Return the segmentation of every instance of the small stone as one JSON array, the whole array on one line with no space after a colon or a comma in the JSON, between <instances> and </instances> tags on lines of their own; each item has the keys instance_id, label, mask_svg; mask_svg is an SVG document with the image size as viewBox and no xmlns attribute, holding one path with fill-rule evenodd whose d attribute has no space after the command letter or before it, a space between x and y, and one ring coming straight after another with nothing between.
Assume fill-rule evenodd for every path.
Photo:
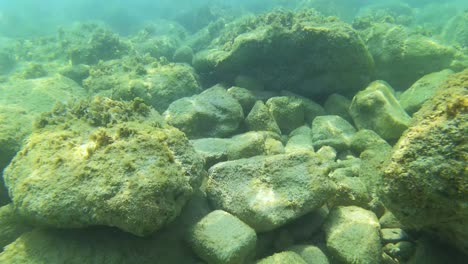
<instances>
[{"instance_id":1,"label":"small stone","mask_svg":"<svg viewBox=\"0 0 468 264\"><path fill-rule=\"evenodd\" d=\"M189 240L192 247L198 256L209 263L220 264L232 264L243 263L253 256L257 238L254 230L233 215L221 210L217 210L212 212L200 220L191 230L189 236Z\"/></svg>"}]
</instances>

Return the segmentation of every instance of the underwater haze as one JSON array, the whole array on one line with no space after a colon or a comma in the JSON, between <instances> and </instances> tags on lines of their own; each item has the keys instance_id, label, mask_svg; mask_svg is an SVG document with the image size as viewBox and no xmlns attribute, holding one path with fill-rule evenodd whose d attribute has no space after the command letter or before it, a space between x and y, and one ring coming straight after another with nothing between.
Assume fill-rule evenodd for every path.
<instances>
[{"instance_id":1,"label":"underwater haze","mask_svg":"<svg viewBox=\"0 0 468 264\"><path fill-rule=\"evenodd\" d=\"M352 264L423 264L467 263L468 251L468 2L459 0L444 1L426 0L196 0L72 1L0 0L0 264L242 264L295 263Z\"/></svg>"}]
</instances>

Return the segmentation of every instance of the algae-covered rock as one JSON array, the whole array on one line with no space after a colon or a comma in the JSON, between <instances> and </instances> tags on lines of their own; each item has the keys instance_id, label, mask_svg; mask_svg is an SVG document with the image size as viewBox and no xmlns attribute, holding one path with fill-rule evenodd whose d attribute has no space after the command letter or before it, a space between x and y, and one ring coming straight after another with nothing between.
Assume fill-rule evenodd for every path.
<instances>
[{"instance_id":1,"label":"algae-covered rock","mask_svg":"<svg viewBox=\"0 0 468 264\"><path fill-rule=\"evenodd\" d=\"M238 135L231 138L231 142L227 147L227 154L228 160L234 160L243 158L247 158L259 155L272 155L285 153L284 152L283 146L278 135L274 133L263 131L253 131Z\"/></svg>"},{"instance_id":2,"label":"algae-covered rock","mask_svg":"<svg viewBox=\"0 0 468 264\"><path fill-rule=\"evenodd\" d=\"M208 197L215 207L226 211L236 216L259 232L272 230L322 206L333 194L335 188L332 182L327 178L328 164L312 152L295 152L295 153L266 156L261 156L219 163L209 169L210 176L208 181L207 190Z\"/></svg>"},{"instance_id":3,"label":"algae-covered rock","mask_svg":"<svg viewBox=\"0 0 468 264\"><path fill-rule=\"evenodd\" d=\"M468 23L468 12L460 12L459 14L453 17L447 22L442 31L441 37L447 44L456 45L465 50L468 48L468 30L466 26Z\"/></svg>"},{"instance_id":4,"label":"algae-covered rock","mask_svg":"<svg viewBox=\"0 0 468 264\"><path fill-rule=\"evenodd\" d=\"M90 69L90 76L83 81L83 85L91 94L126 100L132 100L138 97L142 99L157 110L161 112L167 109L170 103L178 99L196 94L202 91L196 74L190 66L185 64L164 64L150 57L126 57L119 60L113 60L97 64Z\"/></svg>"},{"instance_id":5,"label":"algae-covered rock","mask_svg":"<svg viewBox=\"0 0 468 264\"><path fill-rule=\"evenodd\" d=\"M424 102L431 98L435 94L438 87L444 82L445 82L450 75L454 72L450 70L444 70L442 71L428 74L424 76L418 80L400 95L399 100L400 104L405 110L408 114L412 114L419 110Z\"/></svg>"},{"instance_id":6,"label":"algae-covered rock","mask_svg":"<svg viewBox=\"0 0 468 264\"><path fill-rule=\"evenodd\" d=\"M353 120L349 113L349 108L351 104L351 100L339 94L334 94L330 95L326 100L324 104L324 108L327 115L337 115L341 117L352 124Z\"/></svg>"},{"instance_id":7,"label":"algae-covered rock","mask_svg":"<svg viewBox=\"0 0 468 264\"><path fill-rule=\"evenodd\" d=\"M314 149L318 149L323 146L330 146L334 148L339 151L347 150L349 148L353 134L356 132L355 128L344 119L339 116L331 115L321 116L315 118L312 123L312 128L311 132Z\"/></svg>"},{"instance_id":8,"label":"algae-covered rock","mask_svg":"<svg viewBox=\"0 0 468 264\"><path fill-rule=\"evenodd\" d=\"M113 226L137 235L148 235L170 222L178 215L195 188L199 185L202 177L203 162L190 145L184 134L175 128L165 125L161 116L140 101L118 102L107 99L96 98L92 101L76 103L68 107L60 104L51 112L41 117L27 143L5 170L4 178L15 208L22 217L39 225L70 228L100 225Z\"/></svg>"},{"instance_id":9,"label":"algae-covered rock","mask_svg":"<svg viewBox=\"0 0 468 264\"><path fill-rule=\"evenodd\" d=\"M369 129L374 131L386 140L397 140L408 126L411 119L401 106L393 94L391 88L386 82L380 81L374 81L364 90L356 94L353 99L350 108L350 113L358 129Z\"/></svg>"},{"instance_id":10,"label":"algae-covered rock","mask_svg":"<svg viewBox=\"0 0 468 264\"><path fill-rule=\"evenodd\" d=\"M249 113L252 108L256 102L257 100L254 94L249 90L245 88L234 86L227 90L230 95L237 100L238 100L242 107L245 114Z\"/></svg>"},{"instance_id":11,"label":"algae-covered rock","mask_svg":"<svg viewBox=\"0 0 468 264\"><path fill-rule=\"evenodd\" d=\"M208 263L218 264L231 264L244 263L253 256L257 238L254 230L233 215L221 210L217 210L212 212L196 223L190 232L188 240L196 253L204 260Z\"/></svg>"},{"instance_id":12,"label":"algae-covered rock","mask_svg":"<svg viewBox=\"0 0 468 264\"><path fill-rule=\"evenodd\" d=\"M284 149L279 137L277 134L265 131L252 131L234 136L231 138L203 138L191 140L191 142L194 147L196 152L200 154L206 161L205 166L208 168L217 163L228 160L233 160L260 155L272 155L284 153Z\"/></svg>"},{"instance_id":13,"label":"algae-covered rock","mask_svg":"<svg viewBox=\"0 0 468 264\"><path fill-rule=\"evenodd\" d=\"M51 77L27 80L16 80L0 84L0 171L4 168L13 157L18 150L20 149L24 139L31 133L32 125L32 120L41 113L52 109L56 102L65 102L85 98L86 94L85 90L78 85L73 81L65 77L58 75Z\"/></svg>"},{"instance_id":14,"label":"algae-covered rock","mask_svg":"<svg viewBox=\"0 0 468 264\"><path fill-rule=\"evenodd\" d=\"M260 100L255 103L245 120L248 129L252 131L270 131L278 134L282 134L281 133L280 129L273 116L266 105Z\"/></svg>"},{"instance_id":15,"label":"algae-covered rock","mask_svg":"<svg viewBox=\"0 0 468 264\"><path fill-rule=\"evenodd\" d=\"M375 60L376 74L376 78L387 81L394 87L399 90L406 89L418 79L427 74L449 68L457 57L457 52L451 47L442 45L433 39L417 34L413 34L406 28L402 26L386 23L372 23L369 27L361 31L361 35L366 43Z\"/></svg>"},{"instance_id":16,"label":"algae-covered rock","mask_svg":"<svg viewBox=\"0 0 468 264\"><path fill-rule=\"evenodd\" d=\"M130 49L130 45L121 39L118 35L107 28L91 23L78 24L78 25L70 30L59 30L59 42L63 44L64 50L67 55L69 60L73 65L82 64L95 64L102 60L110 60L119 58L128 53Z\"/></svg>"},{"instance_id":17,"label":"algae-covered rock","mask_svg":"<svg viewBox=\"0 0 468 264\"><path fill-rule=\"evenodd\" d=\"M36 229L22 235L15 241L6 247L4 252L0 254L0 263L19 264L54 263L80 264L84 263L147 264L162 263L181 263L194 264L199 263L196 258L187 246L177 237L169 233L160 234L156 237L146 238L140 238L116 230L102 229L67 230L61 229L57 230L49 229Z\"/></svg>"},{"instance_id":18,"label":"algae-covered rock","mask_svg":"<svg viewBox=\"0 0 468 264\"><path fill-rule=\"evenodd\" d=\"M354 206L348 206L346 207L339 207L331 211L324 225L324 229L326 236L327 249L330 254L330 258L333 262L346 263L364 263L368 264L381 263L381 256L382 254L380 238L380 228L378 220L373 212Z\"/></svg>"},{"instance_id":19,"label":"algae-covered rock","mask_svg":"<svg viewBox=\"0 0 468 264\"><path fill-rule=\"evenodd\" d=\"M288 251L292 251L300 255L303 260L308 264L329 264L328 258L320 248L313 245L296 245L288 249Z\"/></svg>"},{"instance_id":20,"label":"algae-covered rock","mask_svg":"<svg viewBox=\"0 0 468 264\"><path fill-rule=\"evenodd\" d=\"M277 91L286 89L299 94L310 97L317 95L325 96L338 91L343 94L351 94L358 90L368 82L373 69L373 60L359 36L350 26L333 17L324 17L313 11L308 10L296 12L281 10L277 10L266 14L242 18L226 25L220 33L220 37L213 40L210 46L206 49L197 53L194 57L193 64L196 70L209 81L234 81L235 77L242 75L250 76L264 84L268 89Z\"/></svg>"},{"instance_id":21,"label":"algae-covered rock","mask_svg":"<svg viewBox=\"0 0 468 264\"><path fill-rule=\"evenodd\" d=\"M199 139L190 140L190 141L194 148L196 152L204 158L205 162L205 167L208 168L217 163L228 160L227 151L228 147L232 142L231 138L201 138Z\"/></svg>"},{"instance_id":22,"label":"algae-covered rock","mask_svg":"<svg viewBox=\"0 0 468 264\"><path fill-rule=\"evenodd\" d=\"M421 109L416 113L412 124L395 146L390 163L384 170L384 196L386 206L401 220L402 224L408 227L425 230L433 232L464 252L468 254L468 231L466 227L468 222L468 210L466 205L468 194L467 155L468 147L466 139L468 132L468 101L467 96L468 70L461 73L452 75L438 90L435 96L426 102Z\"/></svg>"},{"instance_id":23,"label":"algae-covered rock","mask_svg":"<svg viewBox=\"0 0 468 264\"><path fill-rule=\"evenodd\" d=\"M278 263L299 264L307 264L307 262L297 253L293 251L283 251L285 252L276 253L273 255L260 260L255 263L258 264L274 264Z\"/></svg>"},{"instance_id":24,"label":"algae-covered rock","mask_svg":"<svg viewBox=\"0 0 468 264\"><path fill-rule=\"evenodd\" d=\"M278 125L280 130L282 134L288 134L295 129L305 124L305 112L304 105L302 101L296 97L290 96L279 96L277 97L273 97L268 100L265 105L266 105L269 111Z\"/></svg>"},{"instance_id":25,"label":"algae-covered rock","mask_svg":"<svg viewBox=\"0 0 468 264\"><path fill-rule=\"evenodd\" d=\"M10 204L0 207L0 253L3 248L14 241L20 236L24 233L29 231L33 228L29 224L25 223L17 214L12 204Z\"/></svg>"},{"instance_id":26,"label":"algae-covered rock","mask_svg":"<svg viewBox=\"0 0 468 264\"><path fill-rule=\"evenodd\" d=\"M222 86L214 86L197 95L190 97L182 98L171 103L169 107L164 113L165 120L171 125L175 126L186 134L189 138L212 137L224 137L232 135L238 128L244 117L242 108L238 101L233 98Z\"/></svg>"}]
</instances>

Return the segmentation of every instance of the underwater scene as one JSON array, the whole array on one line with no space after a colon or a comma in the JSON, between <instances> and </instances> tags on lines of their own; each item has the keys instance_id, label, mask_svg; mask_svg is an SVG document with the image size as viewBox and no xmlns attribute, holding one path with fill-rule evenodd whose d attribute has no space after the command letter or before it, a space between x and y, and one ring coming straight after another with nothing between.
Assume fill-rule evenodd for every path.
<instances>
[{"instance_id":1,"label":"underwater scene","mask_svg":"<svg viewBox=\"0 0 468 264\"><path fill-rule=\"evenodd\" d=\"M468 1L404 0L105 0L0 0L0 229L0 264L399 264L468 264Z\"/></svg>"}]
</instances>

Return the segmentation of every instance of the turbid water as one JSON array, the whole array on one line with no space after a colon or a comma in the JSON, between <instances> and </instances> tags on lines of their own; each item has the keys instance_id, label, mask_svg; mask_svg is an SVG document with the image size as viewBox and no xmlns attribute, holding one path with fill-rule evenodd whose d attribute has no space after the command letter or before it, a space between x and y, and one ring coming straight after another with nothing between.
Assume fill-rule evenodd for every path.
<instances>
[{"instance_id":1,"label":"turbid water","mask_svg":"<svg viewBox=\"0 0 468 264\"><path fill-rule=\"evenodd\" d=\"M468 197L467 152L468 116L468 4L464 1L409 0L405 1L323 0L262 0L96 1L90 0L64 1L0 0L0 206L0 264L41 264L235 263L370 263L465 263L468 258Z\"/></svg>"}]
</instances>

